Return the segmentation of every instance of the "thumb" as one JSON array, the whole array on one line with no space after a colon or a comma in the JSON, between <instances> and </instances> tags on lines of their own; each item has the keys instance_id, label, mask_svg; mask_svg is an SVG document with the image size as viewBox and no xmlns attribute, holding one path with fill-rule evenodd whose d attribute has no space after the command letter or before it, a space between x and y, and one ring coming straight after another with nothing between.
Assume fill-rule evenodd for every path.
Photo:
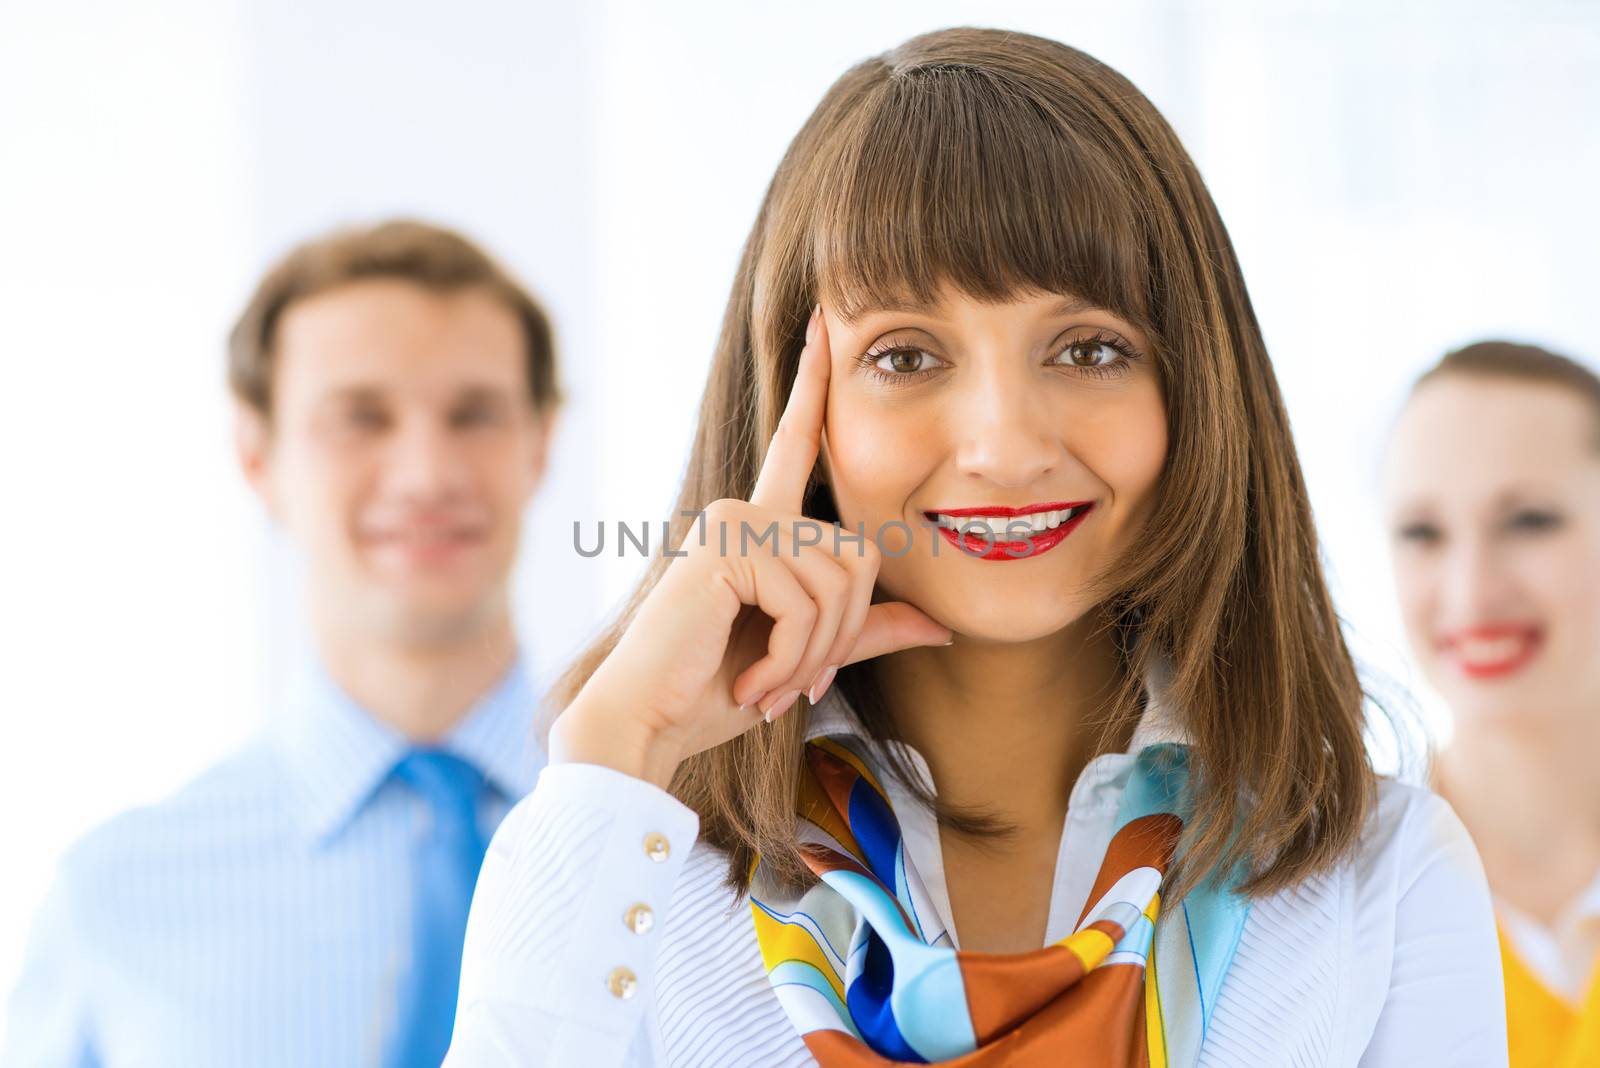
<instances>
[{"instance_id":1,"label":"thumb","mask_svg":"<svg viewBox=\"0 0 1600 1068\"><path fill-rule=\"evenodd\" d=\"M950 643L955 635L950 629L936 622L914 606L903 602L886 602L871 605L855 644L843 663L853 663L908 648L923 646L942 646Z\"/></svg>"}]
</instances>

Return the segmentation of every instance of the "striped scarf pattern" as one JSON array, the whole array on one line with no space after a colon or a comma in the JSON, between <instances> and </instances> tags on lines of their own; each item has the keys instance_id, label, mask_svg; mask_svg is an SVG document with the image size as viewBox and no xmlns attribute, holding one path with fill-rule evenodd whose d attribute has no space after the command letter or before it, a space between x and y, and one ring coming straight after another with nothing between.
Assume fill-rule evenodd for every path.
<instances>
[{"instance_id":1,"label":"striped scarf pattern","mask_svg":"<svg viewBox=\"0 0 1600 1068\"><path fill-rule=\"evenodd\" d=\"M1016 954L957 951L908 855L887 794L867 760L842 736L811 739L798 803L802 855L821 881L797 896L778 888L757 861L751 887L751 913L767 973L788 1018L823 1068L932 1064L977 1068L1068 1068L1075 1065L1188 1068L1196 1063L1217 995L1242 931L1249 904L1221 880L1207 880L1159 925L1162 880L1180 840L1188 748L1171 742L1148 746L1137 753L1124 788L1114 832L1083 913L1073 933L1042 949Z\"/></svg>"}]
</instances>

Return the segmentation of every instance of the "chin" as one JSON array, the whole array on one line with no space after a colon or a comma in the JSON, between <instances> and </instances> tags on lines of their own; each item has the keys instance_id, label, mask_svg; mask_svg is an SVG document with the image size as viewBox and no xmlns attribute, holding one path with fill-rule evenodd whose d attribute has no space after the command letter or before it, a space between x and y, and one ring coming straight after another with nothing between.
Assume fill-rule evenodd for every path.
<instances>
[{"instance_id":1,"label":"chin","mask_svg":"<svg viewBox=\"0 0 1600 1068\"><path fill-rule=\"evenodd\" d=\"M368 601L371 608L368 617L377 629L399 640L434 641L456 637L474 632L491 616L492 599L480 596L463 597L459 590L439 591L393 588L374 592Z\"/></svg>"},{"instance_id":2,"label":"chin","mask_svg":"<svg viewBox=\"0 0 1600 1068\"><path fill-rule=\"evenodd\" d=\"M907 599L966 640L1000 644L1022 644L1042 640L1057 634L1081 620L1088 608L1075 606L1064 598L999 599L980 607L970 601L933 607L913 599Z\"/></svg>"},{"instance_id":3,"label":"chin","mask_svg":"<svg viewBox=\"0 0 1600 1068\"><path fill-rule=\"evenodd\" d=\"M1454 680L1449 689L1439 688L1451 711L1459 721L1501 725L1530 724L1544 713L1552 713L1573 707L1570 681L1574 676L1566 676L1567 685L1559 685L1563 680L1561 672L1543 672L1526 669L1517 676L1488 681Z\"/></svg>"}]
</instances>

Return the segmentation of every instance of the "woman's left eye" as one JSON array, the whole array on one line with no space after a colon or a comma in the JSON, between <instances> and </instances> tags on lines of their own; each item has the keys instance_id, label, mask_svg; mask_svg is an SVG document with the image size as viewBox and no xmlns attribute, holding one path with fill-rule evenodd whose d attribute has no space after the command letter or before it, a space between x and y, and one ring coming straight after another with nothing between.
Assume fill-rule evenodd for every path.
<instances>
[{"instance_id":1,"label":"woman's left eye","mask_svg":"<svg viewBox=\"0 0 1600 1068\"><path fill-rule=\"evenodd\" d=\"M1513 515L1507 525L1515 530L1531 532L1541 532L1558 527L1561 523L1561 517L1551 512L1530 509L1521 511Z\"/></svg>"},{"instance_id":2,"label":"woman's left eye","mask_svg":"<svg viewBox=\"0 0 1600 1068\"><path fill-rule=\"evenodd\" d=\"M1125 357L1125 353L1109 341L1101 339L1084 339L1071 342L1053 360L1056 364L1085 369L1096 369L1109 368Z\"/></svg>"}]
</instances>

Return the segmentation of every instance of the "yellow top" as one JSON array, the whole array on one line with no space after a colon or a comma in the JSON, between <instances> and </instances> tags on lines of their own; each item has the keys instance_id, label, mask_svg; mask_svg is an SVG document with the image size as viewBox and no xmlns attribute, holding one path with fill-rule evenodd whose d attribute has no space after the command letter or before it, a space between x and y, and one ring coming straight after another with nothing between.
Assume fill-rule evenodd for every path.
<instances>
[{"instance_id":1,"label":"yellow top","mask_svg":"<svg viewBox=\"0 0 1600 1068\"><path fill-rule=\"evenodd\" d=\"M1561 995L1551 991L1515 953L1511 942L1500 927L1498 932L1502 956L1507 1010L1510 1068L1595 1068L1600 1065L1600 985L1591 974L1581 1006L1574 1006Z\"/></svg>"}]
</instances>

